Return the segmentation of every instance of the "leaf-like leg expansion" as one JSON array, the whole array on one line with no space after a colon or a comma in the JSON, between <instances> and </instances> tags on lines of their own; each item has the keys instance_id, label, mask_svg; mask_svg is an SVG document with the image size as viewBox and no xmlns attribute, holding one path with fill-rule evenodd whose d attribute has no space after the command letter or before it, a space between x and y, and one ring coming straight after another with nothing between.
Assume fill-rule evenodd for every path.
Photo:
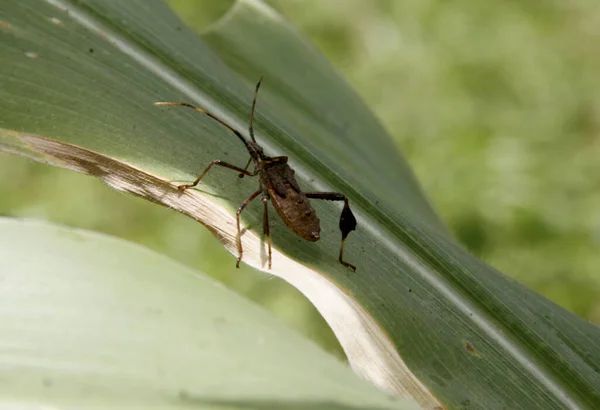
<instances>
[{"instance_id":1,"label":"leaf-like leg expansion","mask_svg":"<svg viewBox=\"0 0 600 410\"><path fill-rule=\"evenodd\" d=\"M209 170L213 165L217 165L234 170L239 172L243 175L253 176L257 175L258 171L256 168L252 173L246 170L231 164L224 162L220 160L215 160L210 163L202 173L193 183L189 184L179 185L177 188L182 191L196 186Z\"/></svg>"},{"instance_id":2,"label":"leaf-like leg expansion","mask_svg":"<svg viewBox=\"0 0 600 410\"><path fill-rule=\"evenodd\" d=\"M241 261L243 255L243 251L241 239L241 235L240 216L241 213L251 201L255 199L263 191L259 190L254 193L239 206L236 213L237 234L236 238L238 253L238 258L236 264L236 268L238 268Z\"/></svg>"},{"instance_id":3,"label":"leaf-like leg expansion","mask_svg":"<svg viewBox=\"0 0 600 410\"><path fill-rule=\"evenodd\" d=\"M344 207L340 217L339 226L342 236L340 250L338 259L341 264L355 271L357 267L343 260L344 243L347 237L350 232L356 229L357 222L350 208L348 199L344 194L329 192L307 192L305 194L307 198L335 201L344 201Z\"/></svg>"},{"instance_id":4,"label":"leaf-like leg expansion","mask_svg":"<svg viewBox=\"0 0 600 410\"><path fill-rule=\"evenodd\" d=\"M263 221L263 228L265 237L267 241L268 255L268 268L271 269L272 263L272 243L270 231L268 212L268 205L269 197L266 193L262 200L264 206Z\"/></svg>"}]
</instances>

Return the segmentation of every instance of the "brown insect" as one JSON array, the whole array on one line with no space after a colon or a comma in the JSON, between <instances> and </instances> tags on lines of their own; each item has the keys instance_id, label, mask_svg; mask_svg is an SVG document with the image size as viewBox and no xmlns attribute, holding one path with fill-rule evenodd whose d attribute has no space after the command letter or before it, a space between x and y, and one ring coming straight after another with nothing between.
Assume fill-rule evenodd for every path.
<instances>
[{"instance_id":1,"label":"brown insect","mask_svg":"<svg viewBox=\"0 0 600 410\"><path fill-rule=\"evenodd\" d=\"M182 106L191 108L204 114L219 122L233 132L244 144L251 156L245 167L241 168L219 160L213 160L193 183L177 186L182 191L194 187L199 183L213 165L218 165L239 172L239 177L259 175L260 188L239 206L236 213L238 258L236 264L238 268L243 255L243 250L241 240L240 215L250 202L261 195L264 208L263 227L268 246L268 265L271 269L271 241L268 216L268 203L270 199L276 211L288 228L301 238L313 242L320 238L320 222L308 198L335 201L345 201L339 223L342 236L338 262L354 271L356 267L343 260L344 242L350 232L356 229L357 222L350 208L348 199L344 194L331 192L303 192L295 179L294 170L289 167L287 156L268 157L255 140L253 128L253 120L258 91L262 80L262 76L256 86L251 111L249 126L249 133L252 140L247 140L241 133L211 113L187 103L175 102L157 102L153 104L160 106ZM247 167L254 161L254 169L251 173Z\"/></svg>"}]
</instances>

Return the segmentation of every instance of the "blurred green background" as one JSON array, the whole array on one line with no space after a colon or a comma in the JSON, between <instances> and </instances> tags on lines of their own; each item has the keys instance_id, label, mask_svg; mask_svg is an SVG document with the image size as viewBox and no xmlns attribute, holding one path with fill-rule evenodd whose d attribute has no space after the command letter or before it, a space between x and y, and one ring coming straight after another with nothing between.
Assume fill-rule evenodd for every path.
<instances>
[{"instance_id":1,"label":"blurred green background","mask_svg":"<svg viewBox=\"0 0 600 410\"><path fill-rule=\"evenodd\" d=\"M596 48L600 37L600 4L595 0L571 2L444 0L269 0L270 4L314 43L376 112L413 168L436 209L466 247L487 262L577 314L600 325L600 54ZM0 215L41 218L120 236L159 251L207 273L264 306L314 340L341 357L341 350L322 318L301 295L282 281L245 267L235 270L235 261L202 226L178 213L111 190L96 179L0 153ZM171 4L191 26L201 30L228 10L230 0L170 0Z\"/></svg>"}]
</instances>

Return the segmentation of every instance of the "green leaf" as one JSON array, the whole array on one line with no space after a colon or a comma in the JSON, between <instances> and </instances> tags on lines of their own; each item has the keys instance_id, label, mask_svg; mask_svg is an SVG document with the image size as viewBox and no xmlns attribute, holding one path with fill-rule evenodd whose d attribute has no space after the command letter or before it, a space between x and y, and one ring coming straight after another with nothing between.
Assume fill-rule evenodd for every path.
<instances>
[{"instance_id":1,"label":"green leaf","mask_svg":"<svg viewBox=\"0 0 600 410\"><path fill-rule=\"evenodd\" d=\"M228 290L218 283L169 259L127 242L97 234L38 222L0 218L0 271L2 275L0 295L0 365L3 369L3 381L0 387L0 404L53 405L62 408L135 408L268 409L406 409L415 407L405 403L401 405L358 378L335 359L284 326L265 311Z\"/></svg>"},{"instance_id":2,"label":"green leaf","mask_svg":"<svg viewBox=\"0 0 600 410\"><path fill-rule=\"evenodd\" d=\"M443 397L443 404L458 407L466 403L487 408L535 408L545 401L543 408L600 404L600 374L599 329L513 282L467 253L436 222L400 157L390 158L391 149L380 141L387 138L368 110L335 74L327 62L278 16L250 1L241 1L232 12L204 33L203 37L234 71L249 79L264 71L277 84L273 99L278 102L270 107L271 118L285 133L303 141L302 146L318 147L309 154L330 164L343 177L335 182L367 211L370 218L364 222L381 240L370 253L381 253L368 262L374 267L360 279L343 276L335 279L357 299L394 340L404 360L423 382ZM473 397L483 393L489 396L478 403ZM471 374L465 377L463 369L467 361ZM507 394L506 378L510 375L512 386ZM396 269L382 272L390 264Z\"/></svg>"},{"instance_id":3,"label":"green leaf","mask_svg":"<svg viewBox=\"0 0 600 410\"><path fill-rule=\"evenodd\" d=\"M359 267L355 274L337 263L339 205L315 203L322 225L322 240L316 244L301 241L278 220L271 220L274 245L273 272L298 288L316 305L337 335L355 371L395 394L414 398L426 408L442 404L449 408L571 408L600 406L600 330L509 279L470 255L450 236L423 197L408 168L370 112L317 53L275 13L259 2L241 1L200 40L161 3L154 1L35 2L11 2L2 28L6 41L0 42L0 51L7 62L0 67L0 102L4 131L0 132L0 148L98 176L113 187L140 195L188 214L207 226L235 254L234 210L257 186L225 170L213 170L196 190L181 195L169 181L190 181L212 160L219 159L243 166L248 156L240 142L216 122L188 109L156 109L151 103L161 100L182 100L204 107L242 131L246 127L253 86L260 74L266 74L257 104L257 138L269 155L289 155L304 190L330 190L346 193L358 218L359 228L347 238L346 259ZM265 269L264 245L259 241L261 206L245 210L244 261L255 267Z\"/></svg>"}]
</instances>

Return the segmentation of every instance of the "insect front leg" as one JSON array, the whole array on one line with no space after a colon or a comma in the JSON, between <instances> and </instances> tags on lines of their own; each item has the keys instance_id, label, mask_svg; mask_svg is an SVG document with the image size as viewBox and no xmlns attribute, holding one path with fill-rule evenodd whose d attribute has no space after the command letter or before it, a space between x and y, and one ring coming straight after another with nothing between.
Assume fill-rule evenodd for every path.
<instances>
[{"instance_id":1,"label":"insect front leg","mask_svg":"<svg viewBox=\"0 0 600 410\"><path fill-rule=\"evenodd\" d=\"M243 169L247 171L247 170L253 159L254 158L250 157L247 163ZM245 174L246 173L241 173L237 176L240 178L243 178ZM256 173L256 170L255 171Z\"/></svg>"},{"instance_id":2,"label":"insect front leg","mask_svg":"<svg viewBox=\"0 0 600 410\"><path fill-rule=\"evenodd\" d=\"M344 201L344 207L340 216L339 227L341 231L342 237L338 260L343 265L355 271L357 267L343 260L343 256L344 246L346 238L350 232L356 229L357 222L349 206L349 202L346 196L340 193L326 192L307 192L305 194L307 198L335 201Z\"/></svg>"},{"instance_id":3,"label":"insect front leg","mask_svg":"<svg viewBox=\"0 0 600 410\"><path fill-rule=\"evenodd\" d=\"M241 213L251 201L255 199L259 194L263 192L261 189L255 192L238 207L236 214L237 234L236 238L238 253L238 258L236 264L236 268L238 268L242 258L243 254L243 249L241 239L241 232L240 215Z\"/></svg>"},{"instance_id":4,"label":"insect front leg","mask_svg":"<svg viewBox=\"0 0 600 410\"><path fill-rule=\"evenodd\" d=\"M268 206L269 196L265 193L262 200L264 206L263 221L263 229L265 237L267 241L268 255L268 268L271 269L272 263L272 243L270 234L270 230L268 212Z\"/></svg>"},{"instance_id":5,"label":"insect front leg","mask_svg":"<svg viewBox=\"0 0 600 410\"><path fill-rule=\"evenodd\" d=\"M231 164L224 162L220 160L215 160L210 163L202 173L193 183L180 185L177 188L182 191L197 186L200 181L205 175L213 165L217 165L237 171L241 173L241 175L255 176L258 172L258 168L251 172Z\"/></svg>"}]
</instances>

